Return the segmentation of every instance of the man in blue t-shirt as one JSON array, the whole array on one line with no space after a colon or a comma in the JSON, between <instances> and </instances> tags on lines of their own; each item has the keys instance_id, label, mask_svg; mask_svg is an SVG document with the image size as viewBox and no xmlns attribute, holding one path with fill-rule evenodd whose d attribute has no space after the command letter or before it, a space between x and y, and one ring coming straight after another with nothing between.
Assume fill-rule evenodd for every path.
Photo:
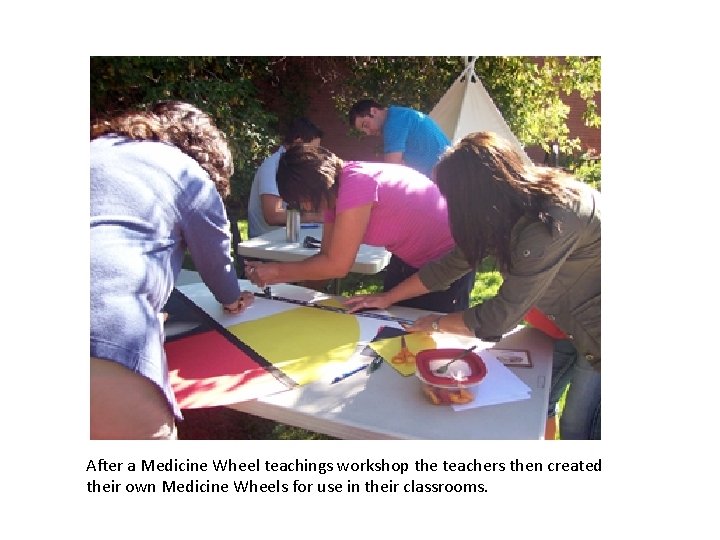
<instances>
[{"instance_id":1,"label":"man in blue t-shirt","mask_svg":"<svg viewBox=\"0 0 720 540\"><path fill-rule=\"evenodd\" d=\"M391 163L402 163L413 168L430 177L433 168L440 156L451 143L435 121L427 115L411 108L395 106L384 107L370 98L355 103L349 112L349 122L351 126L367 135L382 136L385 156L384 161Z\"/></svg>"},{"instance_id":2,"label":"man in blue t-shirt","mask_svg":"<svg viewBox=\"0 0 720 540\"><path fill-rule=\"evenodd\" d=\"M435 121L427 115L410 108L394 106L384 107L370 98L356 102L348 113L350 125L367 135L382 136L384 149L384 161L390 163L399 163L413 168L431 178L433 168L443 153L450 145L450 141ZM389 285L399 283L418 270L393 254L389 263L385 269L385 283ZM473 288L475 272L462 282L468 298Z\"/></svg>"}]
</instances>

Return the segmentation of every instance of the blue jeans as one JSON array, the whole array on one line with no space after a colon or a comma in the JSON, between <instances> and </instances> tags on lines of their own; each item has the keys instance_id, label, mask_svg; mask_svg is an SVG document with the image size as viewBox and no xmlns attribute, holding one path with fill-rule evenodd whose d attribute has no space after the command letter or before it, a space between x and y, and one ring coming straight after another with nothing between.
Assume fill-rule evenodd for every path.
<instances>
[{"instance_id":1,"label":"blue jeans","mask_svg":"<svg viewBox=\"0 0 720 540\"><path fill-rule=\"evenodd\" d=\"M557 340L554 347L553 364L553 371L550 395L549 416L555 415L557 403L568 384L570 385L566 397L564 409L560 417L559 430L561 439L600 439L600 414L601 390L600 373L591 367L584 356L578 355L577 351L571 342L567 340Z\"/></svg>"}]
</instances>

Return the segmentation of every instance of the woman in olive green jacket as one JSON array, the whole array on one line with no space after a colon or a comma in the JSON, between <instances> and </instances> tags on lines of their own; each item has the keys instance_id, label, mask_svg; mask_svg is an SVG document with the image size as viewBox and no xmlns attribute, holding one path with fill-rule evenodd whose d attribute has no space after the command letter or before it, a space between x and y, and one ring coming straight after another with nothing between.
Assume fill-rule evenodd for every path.
<instances>
[{"instance_id":1,"label":"woman in olive green jacket","mask_svg":"<svg viewBox=\"0 0 720 540\"><path fill-rule=\"evenodd\" d=\"M457 247L446 256L423 267L415 274L386 293L349 298L346 302L351 311L369 308L383 309L401 300L444 288L459 276L475 268L486 256L492 256L503 275L503 283L497 295L465 311L441 316L431 315L418 319L408 331L442 331L475 336L493 342L517 326L531 307L535 306L567 334L582 358L599 371L601 356L600 300L601 238L600 193L557 169L525 166L519 156L506 141L489 132L469 134L447 151L436 166L436 181L447 201L451 230Z\"/></svg>"}]
</instances>

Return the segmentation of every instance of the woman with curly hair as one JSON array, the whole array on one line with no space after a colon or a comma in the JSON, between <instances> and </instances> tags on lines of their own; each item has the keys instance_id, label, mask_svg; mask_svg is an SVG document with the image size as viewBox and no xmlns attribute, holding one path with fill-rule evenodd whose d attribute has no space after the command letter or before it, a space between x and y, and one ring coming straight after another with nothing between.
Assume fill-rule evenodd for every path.
<instances>
[{"instance_id":1,"label":"woman with curly hair","mask_svg":"<svg viewBox=\"0 0 720 540\"><path fill-rule=\"evenodd\" d=\"M409 327L410 331L442 331L475 336L488 341L497 341L531 313L534 324L576 350L577 359L570 370L567 365L553 367L556 375L570 376L572 381L560 425L561 438L592 438L598 436L600 387L601 227L600 193L558 169L525 166L520 157L506 141L489 132L478 132L466 136L447 151L436 166L436 181L447 202L451 231L457 247L444 258L427 264L417 273L386 293L350 298L346 303L352 311L368 308L383 309L401 300L443 288L490 255L503 275L503 282L496 296L462 312L422 317ZM565 379L555 381L551 404L557 397ZM556 346L556 360L559 352L568 352Z\"/></svg>"},{"instance_id":2,"label":"woman with curly hair","mask_svg":"<svg viewBox=\"0 0 720 540\"><path fill-rule=\"evenodd\" d=\"M233 171L232 157L225 136L206 113L187 103L171 101L157 103L146 111L130 111L90 123L90 260L91 282L90 307L90 430L91 439L167 439L176 437L175 420L182 416L169 383L163 344L164 337L161 311L169 297L180 269L185 251L189 249L200 276L227 313L239 313L252 302L253 295L240 291L230 251L231 239L223 198L229 194L229 179Z\"/></svg>"}]
</instances>

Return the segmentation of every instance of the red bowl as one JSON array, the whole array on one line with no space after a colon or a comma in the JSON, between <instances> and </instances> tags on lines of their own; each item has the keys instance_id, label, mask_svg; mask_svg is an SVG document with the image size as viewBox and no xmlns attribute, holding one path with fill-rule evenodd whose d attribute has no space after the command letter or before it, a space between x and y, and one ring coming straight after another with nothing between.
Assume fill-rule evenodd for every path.
<instances>
[{"instance_id":1,"label":"red bowl","mask_svg":"<svg viewBox=\"0 0 720 540\"><path fill-rule=\"evenodd\" d=\"M469 352L462 358L453 362L444 374L438 375L433 371L446 364L463 352L465 349L431 349L418 352L416 359L417 370L416 375L423 384L423 391L433 404L463 404L474 400L474 395L468 390L479 384L487 374L487 368L481 357L474 352Z\"/></svg>"},{"instance_id":2,"label":"red bowl","mask_svg":"<svg viewBox=\"0 0 720 540\"><path fill-rule=\"evenodd\" d=\"M462 349L447 349L429 349L418 352L416 359L417 372L424 382L434 385L450 387L471 386L480 383L487 373L486 365L480 356L474 352L468 352L460 359L452 363L445 374L439 375L433 371L446 364L466 350Z\"/></svg>"}]
</instances>

